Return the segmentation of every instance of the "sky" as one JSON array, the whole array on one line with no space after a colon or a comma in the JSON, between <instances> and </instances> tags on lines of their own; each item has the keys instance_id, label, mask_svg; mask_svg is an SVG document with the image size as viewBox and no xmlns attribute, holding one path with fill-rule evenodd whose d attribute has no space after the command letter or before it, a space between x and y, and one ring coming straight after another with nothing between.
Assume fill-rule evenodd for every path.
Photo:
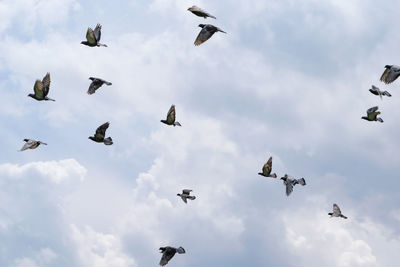
<instances>
[{"instance_id":1,"label":"sky","mask_svg":"<svg viewBox=\"0 0 400 267\"><path fill-rule=\"evenodd\" d=\"M167 266L181 266L374 267L396 267L400 241L399 175L400 171L400 97L399 80L387 86L379 81L385 65L400 64L397 54L400 38L396 26L400 2L363 0L237 0L233 1L183 0L80 1L76 0L0 0L0 11L0 146L0 267L138 267L157 266L161 256L157 248L164 246L185 247L186 254L176 255ZM273 172L305 178L307 185L295 187L291 196L287 197L282 181L256 175L270 156L273 156ZM51 75L50 97L57 102L38 102L28 96L36 79L41 79L49 71ZM94 27L98 23L102 24L102 42L109 47L93 48L81 45L88 27ZM201 23L212 23L228 33L217 33L199 48L193 45ZM113 138L114 146L103 146L88 139L100 125L107 121L111 123L106 135ZM92 75L113 82L112 86L104 86L91 95L86 94ZM171 127L160 123L173 103L176 107L177 120L183 127ZM384 123L361 120L368 108L379 105ZM38 139L49 145L19 153L24 138ZM216 20L197 17L186 10L194 4L217 16ZM197 198L186 205L176 194L185 188L192 189ZM374 84L394 96L381 100L367 91ZM337 203L349 219L329 218L333 203Z\"/></svg>"}]
</instances>

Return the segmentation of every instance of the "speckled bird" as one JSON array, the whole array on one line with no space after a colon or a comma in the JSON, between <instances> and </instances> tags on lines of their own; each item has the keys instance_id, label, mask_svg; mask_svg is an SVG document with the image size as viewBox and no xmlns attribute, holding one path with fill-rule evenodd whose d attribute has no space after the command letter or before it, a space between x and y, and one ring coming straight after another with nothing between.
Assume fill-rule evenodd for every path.
<instances>
[{"instance_id":1,"label":"speckled bird","mask_svg":"<svg viewBox=\"0 0 400 267\"><path fill-rule=\"evenodd\" d=\"M102 26L99 24L97 24L94 30L91 28L90 27L87 29L86 38L87 41L82 41L81 44L86 45L92 47L98 47L102 46L107 47L107 45L99 43L99 42L101 38L101 30Z\"/></svg>"}]
</instances>

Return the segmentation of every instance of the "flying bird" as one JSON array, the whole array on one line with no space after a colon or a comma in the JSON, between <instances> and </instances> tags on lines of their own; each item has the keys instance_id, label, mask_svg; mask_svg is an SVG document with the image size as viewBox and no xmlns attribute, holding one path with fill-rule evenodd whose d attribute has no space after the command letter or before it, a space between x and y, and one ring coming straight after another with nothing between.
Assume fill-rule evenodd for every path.
<instances>
[{"instance_id":1,"label":"flying bird","mask_svg":"<svg viewBox=\"0 0 400 267\"><path fill-rule=\"evenodd\" d=\"M87 137L90 139L94 141L99 143L103 143L106 145L112 145L113 143L112 138L110 137L105 138L105 134L107 129L109 126L109 122L107 122L97 128L95 133L94 136Z\"/></svg>"},{"instance_id":2,"label":"flying bird","mask_svg":"<svg viewBox=\"0 0 400 267\"><path fill-rule=\"evenodd\" d=\"M177 196L180 196L183 201L187 204L187 199L194 200L197 198L195 196L191 196L190 193L191 192L193 191L189 189L183 189L182 194L177 194Z\"/></svg>"},{"instance_id":3,"label":"flying bird","mask_svg":"<svg viewBox=\"0 0 400 267\"><path fill-rule=\"evenodd\" d=\"M49 93L50 83L50 73L47 73L44 77L42 81L38 80L35 81L34 88L34 94L29 94L28 96L33 98L39 101L45 100L47 101L49 100L54 101L56 100L47 97L48 93Z\"/></svg>"},{"instance_id":4,"label":"flying bird","mask_svg":"<svg viewBox=\"0 0 400 267\"><path fill-rule=\"evenodd\" d=\"M387 84L389 84L395 81L400 75L400 67L396 65L386 65L385 68L385 70L382 75L380 79L383 82Z\"/></svg>"},{"instance_id":5,"label":"flying bird","mask_svg":"<svg viewBox=\"0 0 400 267\"><path fill-rule=\"evenodd\" d=\"M44 144L42 145L47 145L46 143L39 141L38 141L31 139L24 139L23 141L25 142L24 146L19 150L22 151L29 149L34 149L38 147L39 145Z\"/></svg>"},{"instance_id":6,"label":"flying bird","mask_svg":"<svg viewBox=\"0 0 400 267\"><path fill-rule=\"evenodd\" d=\"M386 96L391 97L392 95L387 91L382 91L377 87L373 85L372 84L372 88L368 90L373 94L375 95L379 95L382 100L382 96Z\"/></svg>"},{"instance_id":7,"label":"flying bird","mask_svg":"<svg viewBox=\"0 0 400 267\"><path fill-rule=\"evenodd\" d=\"M382 118L377 117L377 116L382 113L376 110L378 110L378 106L374 106L376 107L369 108L367 111L367 116L363 116L362 119L369 121L378 121L382 123L384 122Z\"/></svg>"},{"instance_id":8,"label":"flying bird","mask_svg":"<svg viewBox=\"0 0 400 267\"><path fill-rule=\"evenodd\" d=\"M159 264L162 266L164 266L173 258L176 253L181 254L182 254L186 253L184 248L182 247L176 248L168 246L164 247L160 247L159 249L161 254L162 253L163 254Z\"/></svg>"},{"instance_id":9,"label":"flying bird","mask_svg":"<svg viewBox=\"0 0 400 267\"><path fill-rule=\"evenodd\" d=\"M277 178L277 177L276 173L272 173L271 175L272 167L272 157L269 158L269 159L264 165L262 169L262 172L258 173L259 175L267 177L276 178Z\"/></svg>"},{"instance_id":10,"label":"flying bird","mask_svg":"<svg viewBox=\"0 0 400 267\"><path fill-rule=\"evenodd\" d=\"M286 174L285 175L284 177L281 177L281 180L283 180L284 184L286 187L286 195L288 196L292 193L293 189L293 187L297 184L301 184L299 185L305 186L306 184L306 182L304 178L298 179L296 179Z\"/></svg>"},{"instance_id":11,"label":"flying bird","mask_svg":"<svg viewBox=\"0 0 400 267\"><path fill-rule=\"evenodd\" d=\"M162 123L169 125L177 126L181 126L182 125L178 122L174 120L176 120L176 116L175 107L176 106L172 105L169 110L167 114L167 116L166 120L161 120Z\"/></svg>"},{"instance_id":12,"label":"flying bird","mask_svg":"<svg viewBox=\"0 0 400 267\"><path fill-rule=\"evenodd\" d=\"M98 23L93 31L93 29L89 27L86 34L86 40L88 41L82 41L81 44L93 47L97 46L98 47L102 46L107 47L107 45L99 43L99 42L101 38L101 27L103 27L99 24Z\"/></svg>"},{"instance_id":13,"label":"flying bird","mask_svg":"<svg viewBox=\"0 0 400 267\"><path fill-rule=\"evenodd\" d=\"M105 84L109 86L113 84L112 83L99 78L90 77L89 79L92 80L92 81L87 92L89 95L94 94L96 90L100 88L103 84Z\"/></svg>"},{"instance_id":14,"label":"flying bird","mask_svg":"<svg viewBox=\"0 0 400 267\"><path fill-rule=\"evenodd\" d=\"M198 7L194 5L195 6L193 6L187 9L191 12L196 15L200 17L203 17L205 19L208 17L216 19L216 17L210 14Z\"/></svg>"},{"instance_id":15,"label":"flying bird","mask_svg":"<svg viewBox=\"0 0 400 267\"><path fill-rule=\"evenodd\" d=\"M332 213L328 213L328 215L330 215L332 217L341 217L345 219L347 219L347 217L342 214L340 209L338 205L337 204L333 204L333 211Z\"/></svg>"},{"instance_id":16,"label":"flying bird","mask_svg":"<svg viewBox=\"0 0 400 267\"><path fill-rule=\"evenodd\" d=\"M198 35L194 43L195 46L199 46L200 45L209 39L217 32L221 32L226 33L226 32L215 26L210 24L199 24L199 28L200 26L202 29Z\"/></svg>"}]
</instances>

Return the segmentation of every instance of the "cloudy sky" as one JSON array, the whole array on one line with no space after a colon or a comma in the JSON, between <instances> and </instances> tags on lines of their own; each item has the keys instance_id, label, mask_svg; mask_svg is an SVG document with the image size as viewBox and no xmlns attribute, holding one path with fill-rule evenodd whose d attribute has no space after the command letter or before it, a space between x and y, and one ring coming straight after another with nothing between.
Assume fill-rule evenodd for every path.
<instances>
[{"instance_id":1,"label":"cloudy sky","mask_svg":"<svg viewBox=\"0 0 400 267\"><path fill-rule=\"evenodd\" d=\"M397 22L400 2L364 0L237 0L233 1L189 0L84 0L0 0L0 135L0 266L23 267L137 267L158 266L160 245L183 246L187 253L175 256L169 265L179 267L185 266L372 267L395 267L400 246L400 197L398 193L400 166L400 81L386 86L378 81L386 64L400 64ZM229 33L217 33L206 44L196 47L192 44L205 20L186 11L194 3L219 18L206 20ZM308 184L304 187L296 186L292 195L286 198L282 181L264 178L257 174L270 155L274 158L273 170L280 177L287 173L298 178L304 177ZM38 102L29 97L35 80L43 77L49 71L52 81L49 96L57 102ZM85 37L87 27L94 27L98 22L103 25L102 40L109 48L92 48L79 44ZM107 121L111 122L107 134L114 139L114 146L105 146L88 140L98 126ZM90 96L86 94L90 76L101 77L114 83ZM161 123L171 104L176 104L177 119L184 127L169 127ZM367 109L379 104L384 124L361 120ZM49 144L33 150L19 152L25 138L39 139ZM176 195L183 188L192 188L198 199L185 205ZM394 97L381 100L367 91L372 84L391 92ZM328 217L333 203L338 203L349 220Z\"/></svg>"}]
</instances>

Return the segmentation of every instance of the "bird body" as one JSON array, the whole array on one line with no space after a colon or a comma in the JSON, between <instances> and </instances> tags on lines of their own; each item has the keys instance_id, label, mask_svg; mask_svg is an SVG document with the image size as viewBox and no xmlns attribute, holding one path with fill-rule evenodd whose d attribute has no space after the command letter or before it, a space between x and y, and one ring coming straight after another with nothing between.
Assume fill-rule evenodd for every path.
<instances>
[{"instance_id":1,"label":"bird body","mask_svg":"<svg viewBox=\"0 0 400 267\"><path fill-rule=\"evenodd\" d=\"M102 26L99 24L98 23L93 31L93 29L89 27L87 30L86 37L86 41L82 41L81 44L86 45L90 47L98 47L102 46L107 47L107 45L99 43L99 42L101 38L101 30Z\"/></svg>"},{"instance_id":2,"label":"bird body","mask_svg":"<svg viewBox=\"0 0 400 267\"><path fill-rule=\"evenodd\" d=\"M99 78L90 77L89 79L92 81L87 92L89 95L94 94L96 90L100 88L103 84L105 84L109 86L113 84L112 83Z\"/></svg>"},{"instance_id":3,"label":"bird body","mask_svg":"<svg viewBox=\"0 0 400 267\"><path fill-rule=\"evenodd\" d=\"M330 215L332 217L340 217L346 219L348 218L342 214L340 209L338 205L337 204L333 204L333 211L332 213L328 213L328 215Z\"/></svg>"},{"instance_id":4,"label":"bird body","mask_svg":"<svg viewBox=\"0 0 400 267\"><path fill-rule=\"evenodd\" d=\"M298 179L296 179L286 174L285 175L284 177L281 177L281 180L283 180L284 184L286 187L286 195L288 196L292 193L293 189L293 187L297 184L301 184L299 185L305 186L306 184L306 182L304 178Z\"/></svg>"},{"instance_id":5,"label":"bird body","mask_svg":"<svg viewBox=\"0 0 400 267\"><path fill-rule=\"evenodd\" d=\"M193 191L194 190L187 189L183 189L182 194L177 194L177 196L180 196L183 201L187 204L187 199L194 200L197 198L194 196L189 195L191 194L189 193Z\"/></svg>"},{"instance_id":6,"label":"bird body","mask_svg":"<svg viewBox=\"0 0 400 267\"><path fill-rule=\"evenodd\" d=\"M46 143L39 141L38 141L31 139L24 139L23 141L25 142L24 146L19 150L22 151L29 149L34 149L38 147L39 145L44 144L42 145L47 145Z\"/></svg>"},{"instance_id":7,"label":"bird body","mask_svg":"<svg viewBox=\"0 0 400 267\"><path fill-rule=\"evenodd\" d=\"M43 81L37 80L35 81L34 88L34 94L29 94L28 96L33 98L36 100L40 101L44 100L46 101L51 100L49 101L54 101L56 100L47 97L48 93L49 93L50 83L50 73L47 73L42 80Z\"/></svg>"},{"instance_id":8,"label":"bird body","mask_svg":"<svg viewBox=\"0 0 400 267\"><path fill-rule=\"evenodd\" d=\"M376 107L369 108L367 111L367 116L363 116L362 119L369 121L378 121L382 123L384 122L382 118L377 117L377 116L382 113L378 111L378 106L374 106Z\"/></svg>"},{"instance_id":9,"label":"bird body","mask_svg":"<svg viewBox=\"0 0 400 267\"><path fill-rule=\"evenodd\" d=\"M221 32L226 33L226 32L215 26L210 24L199 24L199 28L200 26L202 29L198 35L194 43L196 47L200 45L209 39L217 32Z\"/></svg>"},{"instance_id":10,"label":"bird body","mask_svg":"<svg viewBox=\"0 0 400 267\"><path fill-rule=\"evenodd\" d=\"M161 253L163 254L159 264L160 266L164 266L173 258L176 253L181 254L187 253L183 247L176 248L168 246L165 247L161 247L159 248L160 252Z\"/></svg>"},{"instance_id":11,"label":"bird body","mask_svg":"<svg viewBox=\"0 0 400 267\"><path fill-rule=\"evenodd\" d=\"M176 106L172 105L169 110L167 114L167 116L166 120L161 120L161 122L168 125L177 126L181 126L181 124L180 123L176 121L176 114L175 107Z\"/></svg>"},{"instance_id":12,"label":"bird body","mask_svg":"<svg viewBox=\"0 0 400 267\"><path fill-rule=\"evenodd\" d=\"M203 17L205 19L208 17L216 19L216 17L208 13L200 8L196 6L191 6L193 7L188 8L189 11L196 15L200 17Z\"/></svg>"},{"instance_id":13,"label":"bird body","mask_svg":"<svg viewBox=\"0 0 400 267\"><path fill-rule=\"evenodd\" d=\"M377 87L373 85L372 84L372 88L368 90L372 93L372 94L377 95L382 99L382 96L386 96L391 97L392 95L387 91L382 91Z\"/></svg>"},{"instance_id":14,"label":"bird body","mask_svg":"<svg viewBox=\"0 0 400 267\"><path fill-rule=\"evenodd\" d=\"M269 159L264 165L262 169L262 172L258 173L260 175L266 177L277 178L277 177L276 173L272 173L271 175L272 167L272 157L269 158Z\"/></svg>"},{"instance_id":15,"label":"bird body","mask_svg":"<svg viewBox=\"0 0 400 267\"><path fill-rule=\"evenodd\" d=\"M382 75L380 79L383 82L387 84L389 84L395 81L400 75L400 67L396 65L386 65L385 68L385 70Z\"/></svg>"},{"instance_id":16,"label":"bird body","mask_svg":"<svg viewBox=\"0 0 400 267\"><path fill-rule=\"evenodd\" d=\"M95 133L94 136L87 137L90 139L94 141L99 143L103 143L106 145L112 145L113 143L112 138L110 137L105 138L105 134L107 129L109 126L109 122L107 122L97 128Z\"/></svg>"}]
</instances>

